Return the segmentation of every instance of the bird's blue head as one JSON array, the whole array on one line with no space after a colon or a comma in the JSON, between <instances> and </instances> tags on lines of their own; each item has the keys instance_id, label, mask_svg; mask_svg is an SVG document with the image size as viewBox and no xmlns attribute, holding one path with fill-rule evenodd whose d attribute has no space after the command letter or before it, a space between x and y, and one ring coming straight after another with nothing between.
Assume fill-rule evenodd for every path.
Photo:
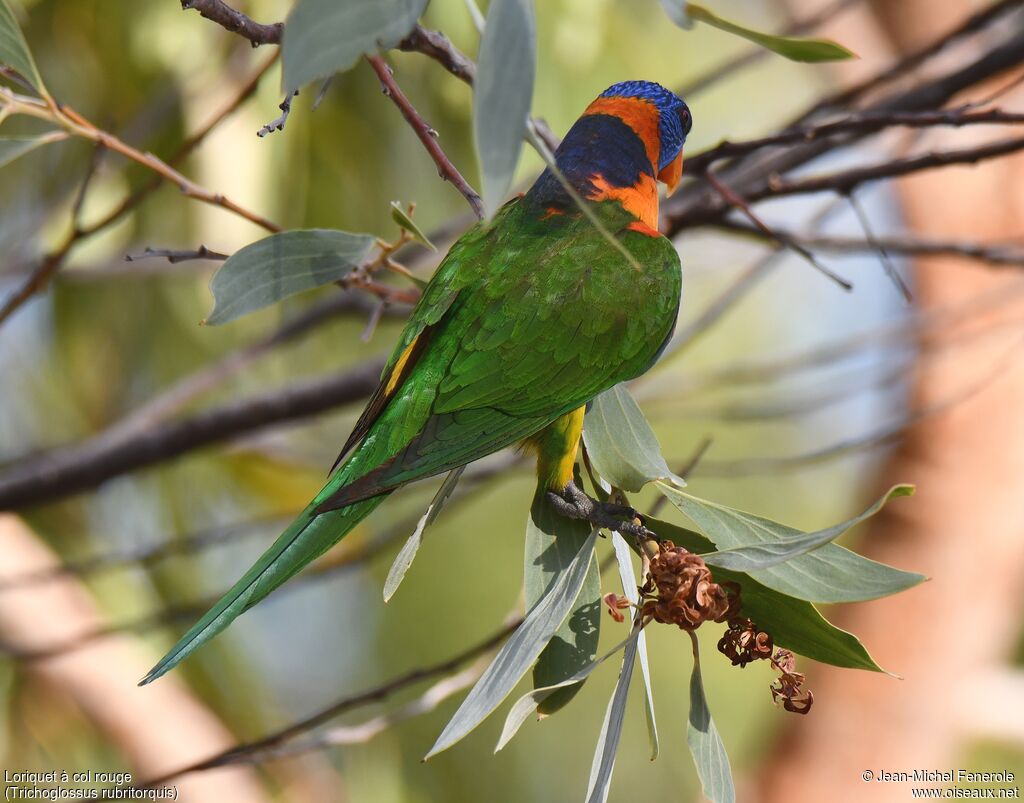
<instances>
[{"instance_id":1,"label":"bird's blue head","mask_svg":"<svg viewBox=\"0 0 1024 803\"><path fill-rule=\"evenodd\" d=\"M559 170L585 198L596 201L614 200L651 228L656 228L658 213L657 181L665 183L671 193L680 181L683 164L683 146L691 125L691 113L683 100L657 83L645 81L626 81L611 86L596 98L567 133L555 155ZM550 170L545 170L529 193L532 200L549 211L568 207L568 197Z\"/></svg>"},{"instance_id":2,"label":"bird's blue head","mask_svg":"<svg viewBox=\"0 0 1024 803\"><path fill-rule=\"evenodd\" d=\"M649 151L657 150L656 170L660 173L680 157L683 145L692 125L692 118L688 107L682 99L664 87L654 82L636 80L617 83L606 89L584 114L609 113L620 118L634 129ZM657 113L657 137L652 136L650 129L650 112L636 105L637 102L654 107ZM616 103L621 98L625 103Z\"/></svg>"}]
</instances>

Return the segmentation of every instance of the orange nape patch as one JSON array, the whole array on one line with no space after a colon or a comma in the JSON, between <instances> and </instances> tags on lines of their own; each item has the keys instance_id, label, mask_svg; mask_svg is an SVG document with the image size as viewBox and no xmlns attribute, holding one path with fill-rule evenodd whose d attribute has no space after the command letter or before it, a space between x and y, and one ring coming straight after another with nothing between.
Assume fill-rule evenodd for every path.
<instances>
[{"instance_id":1,"label":"orange nape patch","mask_svg":"<svg viewBox=\"0 0 1024 803\"><path fill-rule=\"evenodd\" d=\"M660 160L660 146L659 113L655 105L639 98L619 97L599 97L589 105L583 115L603 114L617 117L627 124L637 135L643 143L652 168L656 168Z\"/></svg>"},{"instance_id":2,"label":"orange nape patch","mask_svg":"<svg viewBox=\"0 0 1024 803\"><path fill-rule=\"evenodd\" d=\"M627 230L633 231L651 237L658 237L662 236L659 230L656 229L641 221L635 221L627 225Z\"/></svg>"},{"instance_id":3,"label":"orange nape patch","mask_svg":"<svg viewBox=\"0 0 1024 803\"><path fill-rule=\"evenodd\" d=\"M565 214L565 210L558 207L552 206L548 206L541 217L540 220L546 220L552 217Z\"/></svg>"},{"instance_id":4,"label":"orange nape patch","mask_svg":"<svg viewBox=\"0 0 1024 803\"><path fill-rule=\"evenodd\" d=\"M597 201L606 200L617 200L628 211L649 227L656 229L658 221L659 207L657 185L654 177L642 173L636 185L628 187L613 187L599 174L590 178L595 191L587 195L588 199Z\"/></svg>"}]
</instances>

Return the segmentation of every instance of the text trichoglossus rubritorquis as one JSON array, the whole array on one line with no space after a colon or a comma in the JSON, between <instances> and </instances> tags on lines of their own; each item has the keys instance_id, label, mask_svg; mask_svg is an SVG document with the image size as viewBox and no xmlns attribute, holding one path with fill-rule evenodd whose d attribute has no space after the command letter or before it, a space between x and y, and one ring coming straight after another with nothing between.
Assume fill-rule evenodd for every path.
<instances>
[{"instance_id":1,"label":"text trichoglossus rubritorquis","mask_svg":"<svg viewBox=\"0 0 1024 803\"><path fill-rule=\"evenodd\" d=\"M659 179L672 190L681 176L683 143L690 128L690 112L681 99L657 84L635 80L614 85L598 97L571 128L554 156L562 178L546 169L526 194L507 203L490 222L477 224L452 246L411 314L377 387L341 452L341 464L318 495L254 565L148 674L143 684L162 675L344 537L395 489L412 481L442 473L520 442L535 450L540 488L578 500L572 474L587 403L601 392L649 370L673 331L681 294L680 262L672 243L657 232ZM561 180L568 180L604 226L602 232L566 190ZM610 233L623 248L607 241Z\"/></svg>"}]
</instances>

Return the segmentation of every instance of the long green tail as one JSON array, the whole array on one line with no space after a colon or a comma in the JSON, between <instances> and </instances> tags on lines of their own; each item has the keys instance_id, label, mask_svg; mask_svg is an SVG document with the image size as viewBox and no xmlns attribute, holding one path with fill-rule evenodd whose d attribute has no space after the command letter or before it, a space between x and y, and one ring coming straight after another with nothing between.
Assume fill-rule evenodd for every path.
<instances>
[{"instance_id":1,"label":"long green tail","mask_svg":"<svg viewBox=\"0 0 1024 803\"><path fill-rule=\"evenodd\" d=\"M322 501L325 493L336 484L331 482L308 506L249 570L177 643L138 684L145 685L165 674L202 645L225 629L235 619L256 604L339 541L386 498L386 493L317 516L313 513Z\"/></svg>"}]
</instances>

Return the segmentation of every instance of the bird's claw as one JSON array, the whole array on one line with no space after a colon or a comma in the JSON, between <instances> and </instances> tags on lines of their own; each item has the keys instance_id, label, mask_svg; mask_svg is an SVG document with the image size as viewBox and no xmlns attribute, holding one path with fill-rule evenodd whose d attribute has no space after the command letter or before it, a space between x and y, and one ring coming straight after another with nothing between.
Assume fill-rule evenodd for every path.
<instances>
[{"instance_id":1,"label":"bird's claw","mask_svg":"<svg viewBox=\"0 0 1024 803\"><path fill-rule=\"evenodd\" d=\"M557 512L569 518L586 521L597 527L646 540L656 538L655 534L644 526L643 518L634 508L610 502L603 502L593 499L578 487L574 482L570 482L562 492L548 491L548 499Z\"/></svg>"}]
</instances>

